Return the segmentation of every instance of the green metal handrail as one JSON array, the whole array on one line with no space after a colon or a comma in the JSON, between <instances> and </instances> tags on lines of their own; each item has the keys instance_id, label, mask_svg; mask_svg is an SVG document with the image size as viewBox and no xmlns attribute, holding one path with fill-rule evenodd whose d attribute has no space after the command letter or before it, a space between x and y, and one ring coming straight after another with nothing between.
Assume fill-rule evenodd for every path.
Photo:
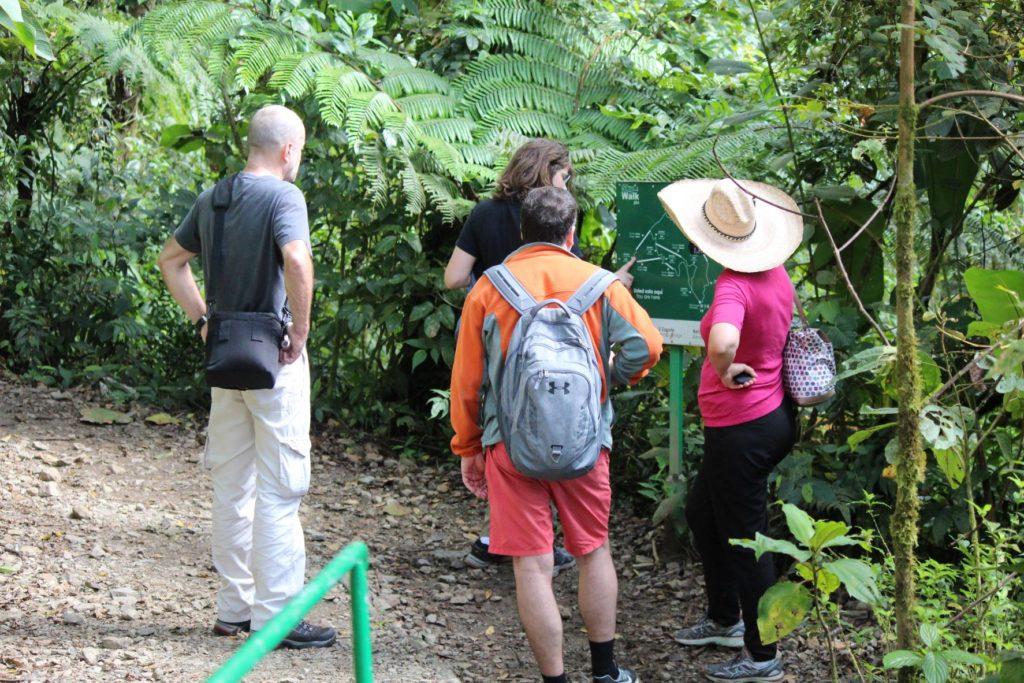
<instances>
[{"instance_id":1,"label":"green metal handrail","mask_svg":"<svg viewBox=\"0 0 1024 683\"><path fill-rule=\"evenodd\" d=\"M251 636L225 664L207 679L207 683L237 683L268 653L276 648L279 644L347 573L352 572L351 587L352 636L355 676L356 683L372 683L373 679L367 580L369 552L364 542L353 542L341 550L305 588L262 628Z\"/></svg>"}]
</instances>

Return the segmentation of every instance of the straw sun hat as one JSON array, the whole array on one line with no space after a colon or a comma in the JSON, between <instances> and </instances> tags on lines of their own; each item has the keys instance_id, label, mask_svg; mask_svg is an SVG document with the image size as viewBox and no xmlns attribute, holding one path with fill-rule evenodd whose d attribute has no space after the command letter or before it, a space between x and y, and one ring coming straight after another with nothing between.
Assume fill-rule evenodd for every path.
<instances>
[{"instance_id":1,"label":"straw sun hat","mask_svg":"<svg viewBox=\"0 0 1024 683\"><path fill-rule=\"evenodd\" d=\"M797 250L803 238L802 216L777 208L772 203L798 212L797 203L783 191L763 183L725 178L720 180L704 179L676 181L657 194L668 214L688 239L711 259L734 271L751 273L769 270L782 264Z\"/></svg>"}]
</instances>

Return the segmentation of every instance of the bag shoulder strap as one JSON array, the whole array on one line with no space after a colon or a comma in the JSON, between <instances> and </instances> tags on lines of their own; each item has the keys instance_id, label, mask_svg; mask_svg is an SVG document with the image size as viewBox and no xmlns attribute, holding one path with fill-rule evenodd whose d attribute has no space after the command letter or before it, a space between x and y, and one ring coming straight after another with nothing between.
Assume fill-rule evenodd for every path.
<instances>
[{"instance_id":1,"label":"bag shoulder strap","mask_svg":"<svg viewBox=\"0 0 1024 683\"><path fill-rule=\"evenodd\" d=\"M211 311L215 304L217 295L223 283L224 273L224 254L223 235L225 215L232 202L233 186L237 173L219 180L213 190L212 200L214 216L212 239L212 259L210 270L210 281L207 285L207 304Z\"/></svg>"},{"instance_id":2,"label":"bag shoulder strap","mask_svg":"<svg viewBox=\"0 0 1024 683\"><path fill-rule=\"evenodd\" d=\"M504 264L499 264L486 270L484 274L508 303L522 316L531 310L537 303L536 299L532 296Z\"/></svg>"},{"instance_id":3,"label":"bag shoulder strap","mask_svg":"<svg viewBox=\"0 0 1024 683\"><path fill-rule=\"evenodd\" d=\"M613 273L600 268L582 284L566 303L575 314L582 315L601 298L605 291L619 278Z\"/></svg>"},{"instance_id":4,"label":"bag shoulder strap","mask_svg":"<svg viewBox=\"0 0 1024 683\"><path fill-rule=\"evenodd\" d=\"M808 327L809 323L806 314L802 301L797 291L795 284L793 285L794 302L799 316L804 327Z\"/></svg>"}]
</instances>

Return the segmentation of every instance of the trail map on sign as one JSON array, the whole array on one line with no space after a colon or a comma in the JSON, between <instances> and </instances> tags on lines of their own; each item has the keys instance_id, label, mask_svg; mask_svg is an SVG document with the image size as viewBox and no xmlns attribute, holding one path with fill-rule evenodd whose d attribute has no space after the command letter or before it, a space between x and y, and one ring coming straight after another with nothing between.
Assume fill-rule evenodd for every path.
<instances>
[{"instance_id":1,"label":"trail map on sign","mask_svg":"<svg viewBox=\"0 0 1024 683\"><path fill-rule=\"evenodd\" d=\"M630 182L617 184L617 220L616 263L622 265L635 255L637 260L630 272L635 276L633 291L634 298L644 307L663 336L666 344L690 346L703 346L699 331L699 322L712 301L715 281L722 269L693 246L667 215L656 194L666 183Z\"/></svg>"}]
</instances>

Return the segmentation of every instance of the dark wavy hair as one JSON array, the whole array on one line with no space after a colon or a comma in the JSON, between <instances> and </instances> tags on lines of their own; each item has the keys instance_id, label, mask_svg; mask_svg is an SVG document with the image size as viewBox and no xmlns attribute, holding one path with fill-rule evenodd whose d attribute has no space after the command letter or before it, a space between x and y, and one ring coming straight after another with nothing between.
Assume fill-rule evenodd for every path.
<instances>
[{"instance_id":1,"label":"dark wavy hair","mask_svg":"<svg viewBox=\"0 0 1024 683\"><path fill-rule=\"evenodd\" d=\"M522 202L532 188L551 186L553 177L556 171L563 168L572 169L568 149L563 143L543 138L533 139L519 147L514 154L497 182L494 199Z\"/></svg>"}]
</instances>

